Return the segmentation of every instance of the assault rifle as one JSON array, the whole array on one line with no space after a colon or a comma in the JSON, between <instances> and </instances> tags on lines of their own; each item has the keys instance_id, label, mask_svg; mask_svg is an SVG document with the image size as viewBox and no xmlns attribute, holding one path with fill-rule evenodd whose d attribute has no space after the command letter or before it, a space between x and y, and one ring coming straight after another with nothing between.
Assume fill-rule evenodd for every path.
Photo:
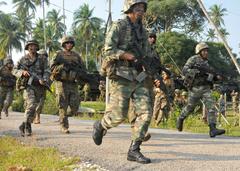
<instances>
[{"instance_id":1,"label":"assault rifle","mask_svg":"<svg viewBox=\"0 0 240 171\"><path fill-rule=\"evenodd\" d=\"M138 82L142 82L148 75L152 76L154 80L158 80L160 81L160 85L159 88L164 92L165 92L167 99L167 100L170 104L170 98L169 98L167 89L164 83L162 78L159 73L163 67L160 67L160 63L159 62L156 66L156 62L153 66L150 66L149 63L146 57L146 60L144 60L144 56L145 56L142 50L142 47L141 49L136 41L135 40L131 49L131 50L135 56L136 60L133 64L138 71L140 67L142 68L142 72L136 77L136 79ZM169 70L168 74L170 72Z\"/></svg>"},{"instance_id":2,"label":"assault rifle","mask_svg":"<svg viewBox=\"0 0 240 171\"><path fill-rule=\"evenodd\" d=\"M28 77L27 85L31 86L31 84L32 86L34 81L35 81L40 85L44 87L46 89L51 93L53 94L53 93L49 85L44 81L44 84L40 84L39 81L40 79L41 81L41 78L30 70L28 67L23 64L19 63L20 67L24 70L28 71L28 72L30 75L29 79Z\"/></svg>"}]
</instances>

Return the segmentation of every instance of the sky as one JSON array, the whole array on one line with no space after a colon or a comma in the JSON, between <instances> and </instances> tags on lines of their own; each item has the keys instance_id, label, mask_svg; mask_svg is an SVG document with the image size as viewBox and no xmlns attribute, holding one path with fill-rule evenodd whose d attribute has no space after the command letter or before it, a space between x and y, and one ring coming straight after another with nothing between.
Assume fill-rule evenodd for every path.
<instances>
[{"instance_id":1,"label":"sky","mask_svg":"<svg viewBox=\"0 0 240 171\"><path fill-rule=\"evenodd\" d=\"M225 26L226 29L230 34L227 39L229 45L238 56L239 58L240 46L239 48L240 40L239 28L240 8L240 0L201 0L205 6L208 10L212 5L217 4L222 6L222 7L227 9L227 14L224 18ZM93 16L99 17L106 21L108 17L108 0L65 0L65 7L66 23L68 31L71 27L73 20L73 12L77 10L80 6L84 4L84 3L89 4L90 9L94 8ZM122 12L123 4L124 0L112 0L112 17L115 22L118 19L123 17ZM62 13L62 8L63 0L50 0L50 5L46 7L46 12L52 9L61 10ZM7 13L14 12L14 8L11 0L4 0L8 4L0 6L0 10ZM42 9L38 8L36 18L42 18ZM13 57L14 61L18 60L21 56L13 53ZM208 27L211 27L210 24L207 24Z\"/></svg>"}]
</instances>

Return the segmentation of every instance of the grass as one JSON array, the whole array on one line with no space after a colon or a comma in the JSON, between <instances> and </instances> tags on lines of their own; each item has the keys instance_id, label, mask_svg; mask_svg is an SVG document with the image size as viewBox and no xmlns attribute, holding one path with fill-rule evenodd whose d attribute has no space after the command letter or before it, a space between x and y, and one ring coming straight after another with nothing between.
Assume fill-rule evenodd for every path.
<instances>
[{"instance_id":1,"label":"grass","mask_svg":"<svg viewBox=\"0 0 240 171\"><path fill-rule=\"evenodd\" d=\"M95 109L97 111L104 111L105 109L105 103L104 102L94 101L85 101L87 102L82 101L81 104L82 107L86 107Z\"/></svg>"},{"instance_id":2,"label":"grass","mask_svg":"<svg viewBox=\"0 0 240 171\"><path fill-rule=\"evenodd\" d=\"M41 148L29 146L25 146L15 139L10 137L0 137L0 170L7 170L11 167L25 167L33 169L35 171L40 171L44 170L48 171L53 170L71 170L71 169L67 167L77 163L80 160L77 158L63 158L63 157L56 149L52 148Z\"/></svg>"}]
</instances>

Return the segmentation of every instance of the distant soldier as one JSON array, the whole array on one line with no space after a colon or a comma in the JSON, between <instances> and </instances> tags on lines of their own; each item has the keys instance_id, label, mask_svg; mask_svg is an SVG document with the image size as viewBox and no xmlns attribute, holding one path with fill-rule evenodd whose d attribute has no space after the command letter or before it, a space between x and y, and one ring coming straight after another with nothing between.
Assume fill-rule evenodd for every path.
<instances>
[{"instance_id":1,"label":"distant soldier","mask_svg":"<svg viewBox=\"0 0 240 171\"><path fill-rule=\"evenodd\" d=\"M174 94L174 105L177 107L182 108L184 105L184 100L181 95L181 91L179 89L175 89Z\"/></svg>"},{"instance_id":2,"label":"distant soldier","mask_svg":"<svg viewBox=\"0 0 240 171\"><path fill-rule=\"evenodd\" d=\"M195 56L190 57L186 63L183 68L183 73L185 77L185 85L187 85L189 90L188 104L185 106L180 115L177 121L177 129L182 132L183 127L183 123L186 118L194 109L198 102L202 99L206 107L207 111L208 125L209 123L210 132L209 130L210 137L214 137L225 133L225 130L219 129L216 128L216 113L214 101L212 97L211 96L211 88L214 79L221 79L221 77L210 72L212 69L209 64L208 61L208 52L209 46L205 43L198 43L195 50L196 54Z\"/></svg>"},{"instance_id":3,"label":"distant soldier","mask_svg":"<svg viewBox=\"0 0 240 171\"><path fill-rule=\"evenodd\" d=\"M39 49L39 45L37 41L35 40L31 40L26 42L25 49L29 52L24 56L22 57L13 71L14 75L18 78L17 83L17 89L19 90L23 89L25 95L24 95L26 103L25 115L26 117L25 121L21 124L19 128L22 136L25 136L25 133L28 137L32 134L32 130L31 123L33 122L36 110L37 107L40 102L41 98L44 96L46 85L48 82L50 74L50 72L48 64L48 60L45 58L40 58L38 53L37 52Z\"/></svg>"},{"instance_id":4,"label":"distant soldier","mask_svg":"<svg viewBox=\"0 0 240 171\"><path fill-rule=\"evenodd\" d=\"M99 86L100 95L99 98L100 101L104 101L105 100L106 86L105 81L101 80Z\"/></svg>"},{"instance_id":5,"label":"distant soldier","mask_svg":"<svg viewBox=\"0 0 240 171\"><path fill-rule=\"evenodd\" d=\"M232 101L232 108L235 115L238 113L238 105L239 101L238 92L234 92L236 91L234 89L231 93Z\"/></svg>"},{"instance_id":6,"label":"distant soldier","mask_svg":"<svg viewBox=\"0 0 240 171\"><path fill-rule=\"evenodd\" d=\"M80 100L78 88L78 81L80 78L80 74L87 71L85 71L85 67L81 58L78 53L77 53L72 50L75 45L75 42L73 37L69 36L64 36L61 41L61 44L63 48L63 50L57 52L57 54L55 55L51 64L51 72L52 70L51 78L55 81L57 100L57 104L59 108L59 112L61 129L62 132L68 134L70 133L68 129L69 129L68 113L67 111L68 107L69 106L71 110L69 115L75 115L77 112L80 104Z\"/></svg>"},{"instance_id":7,"label":"distant soldier","mask_svg":"<svg viewBox=\"0 0 240 171\"><path fill-rule=\"evenodd\" d=\"M168 120L169 116L170 109L171 105L170 103L169 96L173 95L174 89L175 89L174 85L174 81L171 79L167 73L163 71L162 73L163 79L163 81L166 87L167 91L168 92L165 92L159 88L156 88L156 92L154 105L153 112L153 117L155 121L155 125L158 127L162 120L163 122Z\"/></svg>"},{"instance_id":8,"label":"distant soldier","mask_svg":"<svg viewBox=\"0 0 240 171\"><path fill-rule=\"evenodd\" d=\"M3 66L0 67L0 111L1 111L6 115L4 116L8 117L8 109L11 104L12 104L13 98L13 92L15 87L16 81L16 77L12 74L13 66L14 68L13 60L9 56L5 58L3 62ZM1 118L1 112L0 114L0 120Z\"/></svg>"},{"instance_id":9,"label":"distant soldier","mask_svg":"<svg viewBox=\"0 0 240 171\"><path fill-rule=\"evenodd\" d=\"M89 96L91 88L89 83L86 83L83 88L84 96L84 101L88 101L89 100Z\"/></svg>"},{"instance_id":10,"label":"distant soldier","mask_svg":"<svg viewBox=\"0 0 240 171\"><path fill-rule=\"evenodd\" d=\"M188 92L187 91L183 91L181 95L183 100L183 106L185 106L187 104L188 100Z\"/></svg>"},{"instance_id":11,"label":"distant soldier","mask_svg":"<svg viewBox=\"0 0 240 171\"><path fill-rule=\"evenodd\" d=\"M45 88L44 94L41 98L39 103L36 109L35 116L33 123L36 124L40 124L40 115L44 106L44 104L46 96L46 91L47 91ZM38 52L39 56L39 58L46 58L41 60L48 60L48 55L46 50L42 49L41 48ZM50 85L50 83L47 84Z\"/></svg>"}]
</instances>

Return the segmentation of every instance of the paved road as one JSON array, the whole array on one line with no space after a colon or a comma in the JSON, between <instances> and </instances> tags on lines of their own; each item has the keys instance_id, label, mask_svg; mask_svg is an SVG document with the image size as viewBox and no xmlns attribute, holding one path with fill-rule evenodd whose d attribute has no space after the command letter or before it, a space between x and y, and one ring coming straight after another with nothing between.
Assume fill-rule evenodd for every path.
<instances>
[{"instance_id":1,"label":"paved road","mask_svg":"<svg viewBox=\"0 0 240 171\"><path fill-rule=\"evenodd\" d=\"M213 139L205 134L180 133L172 130L150 129L153 138L148 142L144 143L142 147L142 152L148 157L152 158L152 163L145 165L127 161L126 159L128 148L130 144L130 130L129 125L122 125L117 128L111 129L104 138L102 146L96 146L91 139L93 121L82 121L74 118L70 118L70 128L71 134L68 135L60 133L57 116L42 115L41 124L39 125L33 125L33 136L25 138L19 136L18 126L23 119L23 113L11 113L8 118L3 117L0 121L0 136L5 135L9 135L17 138L24 142L43 147L55 147L65 154L71 156L79 156L82 160L99 165L107 170L126 171L130 170L143 171L153 170L160 171L234 171L240 170L240 138L221 136Z\"/></svg>"}]
</instances>

